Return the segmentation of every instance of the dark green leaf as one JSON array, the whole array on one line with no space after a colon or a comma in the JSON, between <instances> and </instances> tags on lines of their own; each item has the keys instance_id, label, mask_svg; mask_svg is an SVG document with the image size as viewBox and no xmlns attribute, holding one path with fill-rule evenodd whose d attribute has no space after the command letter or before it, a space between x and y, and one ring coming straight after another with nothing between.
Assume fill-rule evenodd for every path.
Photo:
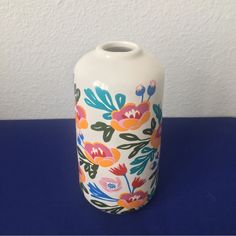
<instances>
[{"instance_id":1,"label":"dark green leaf","mask_svg":"<svg viewBox=\"0 0 236 236\"><path fill-rule=\"evenodd\" d=\"M106 124L102 122L96 122L95 124L91 125L91 129L98 131L103 131L103 140L106 142L110 141L114 132L114 130L111 126Z\"/></svg>"},{"instance_id":2,"label":"dark green leaf","mask_svg":"<svg viewBox=\"0 0 236 236\"><path fill-rule=\"evenodd\" d=\"M139 137L135 135L130 133L123 133L119 135L120 137L121 138L128 141L136 141L141 139L137 138Z\"/></svg>"},{"instance_id":3,"label":"dark green leaf","mask_svg":"<svg viewBox=\"0 0 236 236\"><path fill-rule=\"evenodd\" d=\"M145 146L148 144L148 140L147 142L143 142L136 146L132 152L130 153L128 157L129 159L135 156L139 151L140 150Z\"/></svg>"},{"instance_id":4,"label":"dark green leaf","mask_svg":"<svg viewBox=\"0 0 236 236\"><path fill-rule=\"evenodd\" d=\"M122 107L123 107L126 101L126 96L122 94L116 94L115 98L116 100L116 102L120 110Z\"/></svg>"},{"instance_id":5,"label":"dark green leaf","mask_svg":"<svg viewBox=\"0 0 236 236\"><path fill-rule=\"evenodd\" d=\"M103 139L105 142L109 142L110 141L115 130L110 126L107 126L104 131L103 135Z\"/></svg>"},{"instance_id":6,"label":"dark green leaf","mask_svg":"<svg viewBox=\"0 0 236 236\"><path fill-rule=\"evenodd\" d=\"M98 131L104 131L106 129L107 125L105 123L101 122L96 122L95 124L91 125L91 129Z\"/></svg>"},{"instance_id":7,"label":"dark green leaf","mask_svg":"<svg viewBox=\"0 0 236 236\"><path fill-rule=\"evenodd\" d=\"M123 144L118 146L117 148L119 149L126 150L136 146L140 144L138 143L132 143L130 144Z\"/></svg>"},{"instance_id":8,"label":"dark green leaf","mask_svg":"<svg viewBox=\"0 0 236 236\"><path fill-rule=\"evenodd\" d=\"M133 151L129 154L128 158L130 159L136 155L139 151L140 149L138 145L137 147L135 147Z\"/></svg>"},{"instance_id":9,"label":"dark green leaf","mask_svg":"<svg viewBox=\"0 0 236 236\"><path fill-rule=\"evenodd\" d=\"M77 88L76 90L75 88L75 96L76 104L79 100L81 95L80 91L81 90Z\"/></svg>"},{"instance_id":10,"label":"dark green leaf","mask_svg":"<svg viewBox=\"0 0 236 236\"><path fill-rule=\"evenodd\" d=\"M143 133L147 135L152 135L153 131L153 130L149 128L144 130L143 129Z\"/></svg>"},{"instance_id":11,"label":"dark green leaf","mask_svg":"<svg viewBox=\"0 0 236 236\"><path fill-rule=\"evenodd\" d=\"M77 146L77 150L78 154L81 158L86 159L86 158L79 146Z\"/></svg>"},{"instance_id":12,"label":"dark green leaf","mask_svg":"<svg viewBox=\"0 0 236 236\"><path fill-rule=\"evenodd\" d=\"M154 118L152 118L151 123L151 129L154 130L156 126L156 122Z\"/></svg>"},{"instance_id":13,"label":"dark green leaf","mask_svg":"<svg viewBox=\"0 0 236 236\"><path fill-rule=\"evenodd\" d=\"M89 194L88 190L87 189L83 183L80 183L80 186L83 191L88 194Z\"/></svg>"},{"instance_id":14,"label":"dark green leaf","mask_svg":"<svg viewBox=\"0 0 236 236\"><path fill-rule=\"evenodd\" d=\"M92 199L91 202L95 205L99 207L109 207L109 206L102 202L95 200Z\"/></svg>"}]
</instances>

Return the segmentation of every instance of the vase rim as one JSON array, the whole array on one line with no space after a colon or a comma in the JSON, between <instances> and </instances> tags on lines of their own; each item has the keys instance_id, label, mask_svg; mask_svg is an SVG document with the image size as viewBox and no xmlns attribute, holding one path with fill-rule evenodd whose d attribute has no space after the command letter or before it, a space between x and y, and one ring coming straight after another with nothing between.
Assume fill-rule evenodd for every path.
<instances>
[{"instance_id":1,"label":"vase rim","mask_svg":"<svg viewBox=\"0 0 236 236\"><path fill-rule=\"evenodd\" d=\"M141 47L140 47L135 43L127 41L110 41L106 42L97 46L96 48L96 52L100 55L104 56L106 58L128 57L133 57L139 55L142 51Z\"/></svg>"}]
</instances>

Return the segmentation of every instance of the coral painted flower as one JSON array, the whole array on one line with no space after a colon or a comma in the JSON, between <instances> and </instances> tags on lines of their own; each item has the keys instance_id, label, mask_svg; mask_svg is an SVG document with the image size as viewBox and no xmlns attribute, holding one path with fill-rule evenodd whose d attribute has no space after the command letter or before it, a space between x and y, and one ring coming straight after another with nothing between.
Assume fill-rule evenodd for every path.
<instances>
[{"instance_id":1,"label":"coral painted flower","mask_svg":"<svg viewBox=\"0 0 236 236\"><path fill-rule=\"evenodd\" d=\"M118 205L128 209L137 208L145 204L147 200L147 193L142 191L143 190L139 190L133 193L124 193L120 195L120 199L117 202Z\"/></svg>"},{"instance_id":2,"label":"coral painted flower","mask_svg":"<svg viewBox=\"0 0 236 236\"><path fill-rule=\"evenodd\" d=\"M151 137L151 144L154 148L158 148L160 147L161 139L161 128L162 130L161 124L158 128L154 129L154 130Z\"/></svg>"},{"instance_id":3,"label":"coral painted flower","mask_svg":"<svg viewBox=\"0 0 236 236\"><path fill-rule=\"evenodd\" d=\"M142 186L146 181L145 179L141 179L140 177L135 177L135 178L132 183L133 188L137 188Z\"/></svg>"},{"instance_id":4,"label":"coral painted flower","mask_svg":"<svg viewBox=\"0 0 236 236\"><path fill-rule=\"evenodd\" d=\"M79 179L81 183L84 183L86 181L86 177L81 167L80 166L78 167L79 173Z\"/></svg>"},{"instance_id":5,"label":"coral painted flower","mask_svg":"<svg viewBox=\"0 0 236 236\"><path fill-rule=\"evenodd\" d=\"M120 152L115 148L109 148L103 144L98 142L93 143L87 142L85 142L84 145L85 152L84 153L88 160L95 164L96 164L103 167L107 167L112 165L118 161L120 157Z\"/></svg>"},{"instance_id":6,"label":"coral painted flower","mask_svg":"<svg viewBox=\"0 0 236 236\"><path fill-rule=\"evenodd\" d=\"M86 129L88 127L88 123L86 119L86 114L85 110L82 106L78 105L77 104L75 108L76 114L76 125L78 129Z\"/></svg>"},{"instance_id":7,"label":"coral painted flower","mask_svg":"<svg viewBox=\"0 0 236 236\"><path fill-rule=\"evenodd\" d=\"M137 129L145 123L149 119L150 115L150 103L147 101L141 103L137 106L133 103L128 103L119 110L118 111L116 110L112 112L112 118L111 125L115 130L120 131L135 130Z\"/></svg>"},{"instance_id":8,"label":"coral painted flower","mask_svg":"<svg viewBox=\"0 0 236 236\"><path fill-rule=\"evenodd\" d=\"M115 192L120 190L122 186L121 185L121 181L117 176L115 179L104 177L102 178L101 178L99 182L100 184L103 188L105 190L109 192Z\"/></svg>"},{"instance_id":9,"label":"coral painted flower","mask_svg":"<svg viewBox=\"0 0 236 236\"><path fill-rule=\"evenodd\" d=\"M119 164L119 166L114 168L112 168L111 167L110 172L118 176L122 176L126 174L127 173L127 169L125 165L126 164Z\"/></svg>"}]
</instances>

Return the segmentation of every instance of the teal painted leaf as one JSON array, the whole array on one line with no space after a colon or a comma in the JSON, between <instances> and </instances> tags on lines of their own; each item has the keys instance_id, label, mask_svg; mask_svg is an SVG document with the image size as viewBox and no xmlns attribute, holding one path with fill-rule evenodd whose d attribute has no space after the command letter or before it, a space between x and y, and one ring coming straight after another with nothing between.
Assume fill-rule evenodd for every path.
<instances>
[{"instance_id":1,"label":"teal painted leaf","mask_svg":"<svg viewBox=\"0 0 236 236\"><path fill-rule=\"evenodd\" d=\"M115 98L116 100L116 102L120 110L125 104L126 100L126 96L122 94L116 94Z\"/></svg>"},{"instance_id":2,"label":"teal painted leaf","mask_svg":"<svg viewBox=\"0 0 236 236\"><path fill-rule=\"evenodd\" d=\"M154 104L153 107L154 112L158 120L159 124L161 123L162 119L162 112L161 108L159 104L157 105L158 104Z\"/></svg>"},{"instance_id":3,"label":"teal painted leaf","mask_svg":"<svg viewBox=\"0 0 236 236\"><path fill-rule=\"evenodd\" d=\"M136 158L135 159L135 160L131 162L131 165L136 165L144 162L144 161L148 159L147 156L140 156Z\"/></svg>"},{"instance_id":4,"label":"teal painted leaf","mask_svg":"<svg viewBox=\"0 0 236 236\"><path fill-rule=\"evenodd\" d=\"M86 93L87 98L84 99L85 103L89 106L102 110L104 110L108 112L111 112L111 110L98 100L93 92L90 88L86 88L88 89L84 89L85 95Z\"/></svg>"},{"instance_id":5,"label":"teal painted leaf","mask_svg":"<svg viewBox=\"0 0 236 236\"><path fill-rule=\"evenodd\" d=\"M103 118L107 120L111 120L112 119L111 114L112 113L104 113L103 116Z\"/></svg>"},{"instance_id":6,"label":"teal painted leaf","mask_svg":"<svg viewBox=\"0 0 236 236\"><path fill-rule=\"evenodd\" d=\"M112 98L110 94L107 90L102 89L99 87L95 87L95 90L97 95L104 105L108 107L111 110L117 110L113 103Z\"/></svg>"},{"instance_id":7,"label":"teal painted leaf","mask_svg":"<svg viewBox=\"0 0 236 236\"><path fill-rule=\"evenodd\" d=\"M153 148L148 147L144 147L141 151L141 153L147 153L153 150L151 149Z\"/></svg>"}]
</instances>

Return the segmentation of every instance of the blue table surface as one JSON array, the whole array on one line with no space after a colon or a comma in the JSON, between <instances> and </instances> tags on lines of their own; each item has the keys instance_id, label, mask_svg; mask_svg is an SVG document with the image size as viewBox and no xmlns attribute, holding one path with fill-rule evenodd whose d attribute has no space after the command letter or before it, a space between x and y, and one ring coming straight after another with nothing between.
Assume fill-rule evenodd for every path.
<instances>
[{"instance_id":1,"label":"blue table surface","mask_svg":"<svg viewBox=\"0 0 236 236\"><path fill-rule=\"evenodd\" d=\"M91 206L84 198L78 184L78 178L75 139L75 129L73 120L44 120L12 121L0 121L0 234L236 234L236 119L230 118L165 118L163 122L163 133L160 168L160 175L158 191L151 202L141 210L134 213L118 216L104 213Z\"/></svg>"}]
</instances>

